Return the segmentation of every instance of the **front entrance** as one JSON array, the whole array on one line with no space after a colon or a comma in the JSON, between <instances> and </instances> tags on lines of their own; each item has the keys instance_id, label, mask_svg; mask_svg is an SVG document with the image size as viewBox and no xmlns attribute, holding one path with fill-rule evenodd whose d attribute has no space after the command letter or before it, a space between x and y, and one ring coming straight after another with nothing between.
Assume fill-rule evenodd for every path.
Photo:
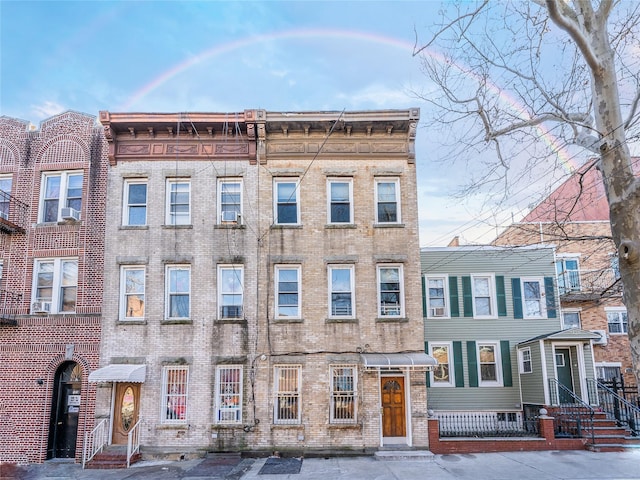
<instances>
[{"instance_id":1,"label":"front entrance","mask_svg":"<svg viewBox=\"0 0 640 480\"><path fill-rule=\"evenodd\" d=\"M74 362L65 362L58 369L55 375L52 402L47 451L47 459L60 458L75 458L77 437L78 421L81 403L82 370L80 365Z\"/></svg>"},{"instance_id":2,"label":"front entrance","mask_svg":"<svg viewBox=\"0 0 640 480\"><path fill-rule=\"evenodd\" d=\"M138 421L139 413L140 383L116 383L116 388L113 419L113 423L112 444L119 445L126 445L128 440L128 434Z\"/></svg>"},{"instance_id":3,"label":"front entrance","mask_svg":"<svg viewBox=\"0 0 640 480\"><path fill-rule=\"evenodd\" d=\"M406 439L405 393L404 384L404 377L399 376L397 377L381 377L381 396L382 412L383 438L393 437L404 440Z\"/></svg>"},{"instance_id":4,"label":"front entrance","mask_svg":"<svg viewBox=\"0 0 640 480\"><path fill-rule=\"evenodd\" d=\"M557 378L560 385L565 387L567 390L560 388L559 395L559 400L561 404L574 403L574 399L568 392L575 392L574 388L571 364L570 348L555 348L555 359Z\"/></svg>"}]
</instances>

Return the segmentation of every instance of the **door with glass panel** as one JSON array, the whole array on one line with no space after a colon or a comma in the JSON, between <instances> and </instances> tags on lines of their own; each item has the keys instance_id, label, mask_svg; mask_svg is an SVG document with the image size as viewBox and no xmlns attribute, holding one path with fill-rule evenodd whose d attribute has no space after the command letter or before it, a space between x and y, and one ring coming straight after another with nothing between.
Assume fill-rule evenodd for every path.
<instances>
[{"instance_id":1,"label":"door with glass panel","mask_svg":"<svg viewBox=\"0 0 640 480\"><path fill-rule=\"evenodd\" d=\"M137 422L139 413L140 384L134 383L117 383L114 408L112 443L116 445L126 445L128 440L128 435Z\"/></svg>"}]
</instances>

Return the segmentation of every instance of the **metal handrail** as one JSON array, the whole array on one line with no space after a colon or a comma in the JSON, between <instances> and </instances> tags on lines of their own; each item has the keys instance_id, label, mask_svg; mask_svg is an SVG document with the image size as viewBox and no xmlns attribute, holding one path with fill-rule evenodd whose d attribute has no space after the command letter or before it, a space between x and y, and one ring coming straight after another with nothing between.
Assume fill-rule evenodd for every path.
<instances>
[{"instance_id":1,"label":"metal handrail","mask_svg":"<svg viewBox=\"0 0 640 480\"><path fill-rule=\"evenodd\" d=\"M141 419L139 419L132 429L128 432L127 451L127 468L131 467L130 466L130 461L133 456L139 452L140 444L140 427Z\"/></svg>"},{"instance_id":2,"label":"metal handrail","mask_svg":"<svg viewBox=\"0 0 640 480\"><path fill-rule=\"evenodd\" d=\"M98 453L101 451L108 442L108 424L107 419L104 419L98 423L91 432L86 432L84 439L82 468L84 469L86 464Z\"/></svg>"},{"instance_id":3,"label":"metal handrail","mask_svg":"<svg viewBox=\"0 0 640 480\"><path fill-rule=\"evenodd\" d=\"M619 395L600 381L590 380L595 383L599 393L600 401L600 406L607 416L616 420L619 425L627 425L631 431L633 436L640 436L640 408Z\"/></svg>"},{"instance_id":4,"label":"metal handrail","mask_svg":"<svg viewBox=\"0 0 640 480\"><path fill-rule=\"evenodd\" d=\"M550 378L549 383L552 398L550 399L555 408L555 417L554 426L556 435L567 435L581 437L585 437L584 432L586 429L590 434L592 443L595 443L594 421L595 409L579 397L571 390L557 380ZM569 402L561 402L560 391L565 399L572 400Z\"/></svg>"}]
</instances>

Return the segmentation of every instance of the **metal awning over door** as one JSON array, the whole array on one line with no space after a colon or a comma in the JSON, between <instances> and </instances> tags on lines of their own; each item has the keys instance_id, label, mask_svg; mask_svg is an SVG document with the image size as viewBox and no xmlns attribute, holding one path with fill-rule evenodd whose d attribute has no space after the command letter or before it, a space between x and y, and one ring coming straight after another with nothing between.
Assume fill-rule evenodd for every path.
<instances>
[{"instance_id":1,"label":"metal awning over door","mask_svg":"<svg viewBox=\"0 0 640 480\"><path fill-rule=\"evenodd\" d=\"M142 364L112 364L98 369L89 374L88 380L93 383L104 382L137 383L144 383L146 374L146 365Z\"/></svg>"},{"instance_id":2,"label":"metal awning over door","mask_svg":"<svg viewBox=\"0 0 640 480\"><path fill-rule=\"evenodd\" d=\"M427 370L438 365L437 360L426 353L418 352L412 352L408 353L362 353L361 356L365 369L385 370L400 369L406 368L413 370Z\"/></svg>"}]
</instances>

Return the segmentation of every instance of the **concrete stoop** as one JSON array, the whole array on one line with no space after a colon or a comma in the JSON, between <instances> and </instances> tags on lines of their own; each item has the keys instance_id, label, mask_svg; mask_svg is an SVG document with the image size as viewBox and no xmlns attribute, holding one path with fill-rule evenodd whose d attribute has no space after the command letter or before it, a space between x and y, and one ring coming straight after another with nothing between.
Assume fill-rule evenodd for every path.
<instances>
[{"instance_id":1,"label":"concrete stoop","mask_svg":"<svg viewBox=\"0 0 640 480\"><path fill-rule=\"evenodd\" d=\"M433 453L427 450L382 450L374 452L374 458L377 460L422 460L420 461L429 460L433 460L435 456Z\"/></svg>"}]
</instances>

